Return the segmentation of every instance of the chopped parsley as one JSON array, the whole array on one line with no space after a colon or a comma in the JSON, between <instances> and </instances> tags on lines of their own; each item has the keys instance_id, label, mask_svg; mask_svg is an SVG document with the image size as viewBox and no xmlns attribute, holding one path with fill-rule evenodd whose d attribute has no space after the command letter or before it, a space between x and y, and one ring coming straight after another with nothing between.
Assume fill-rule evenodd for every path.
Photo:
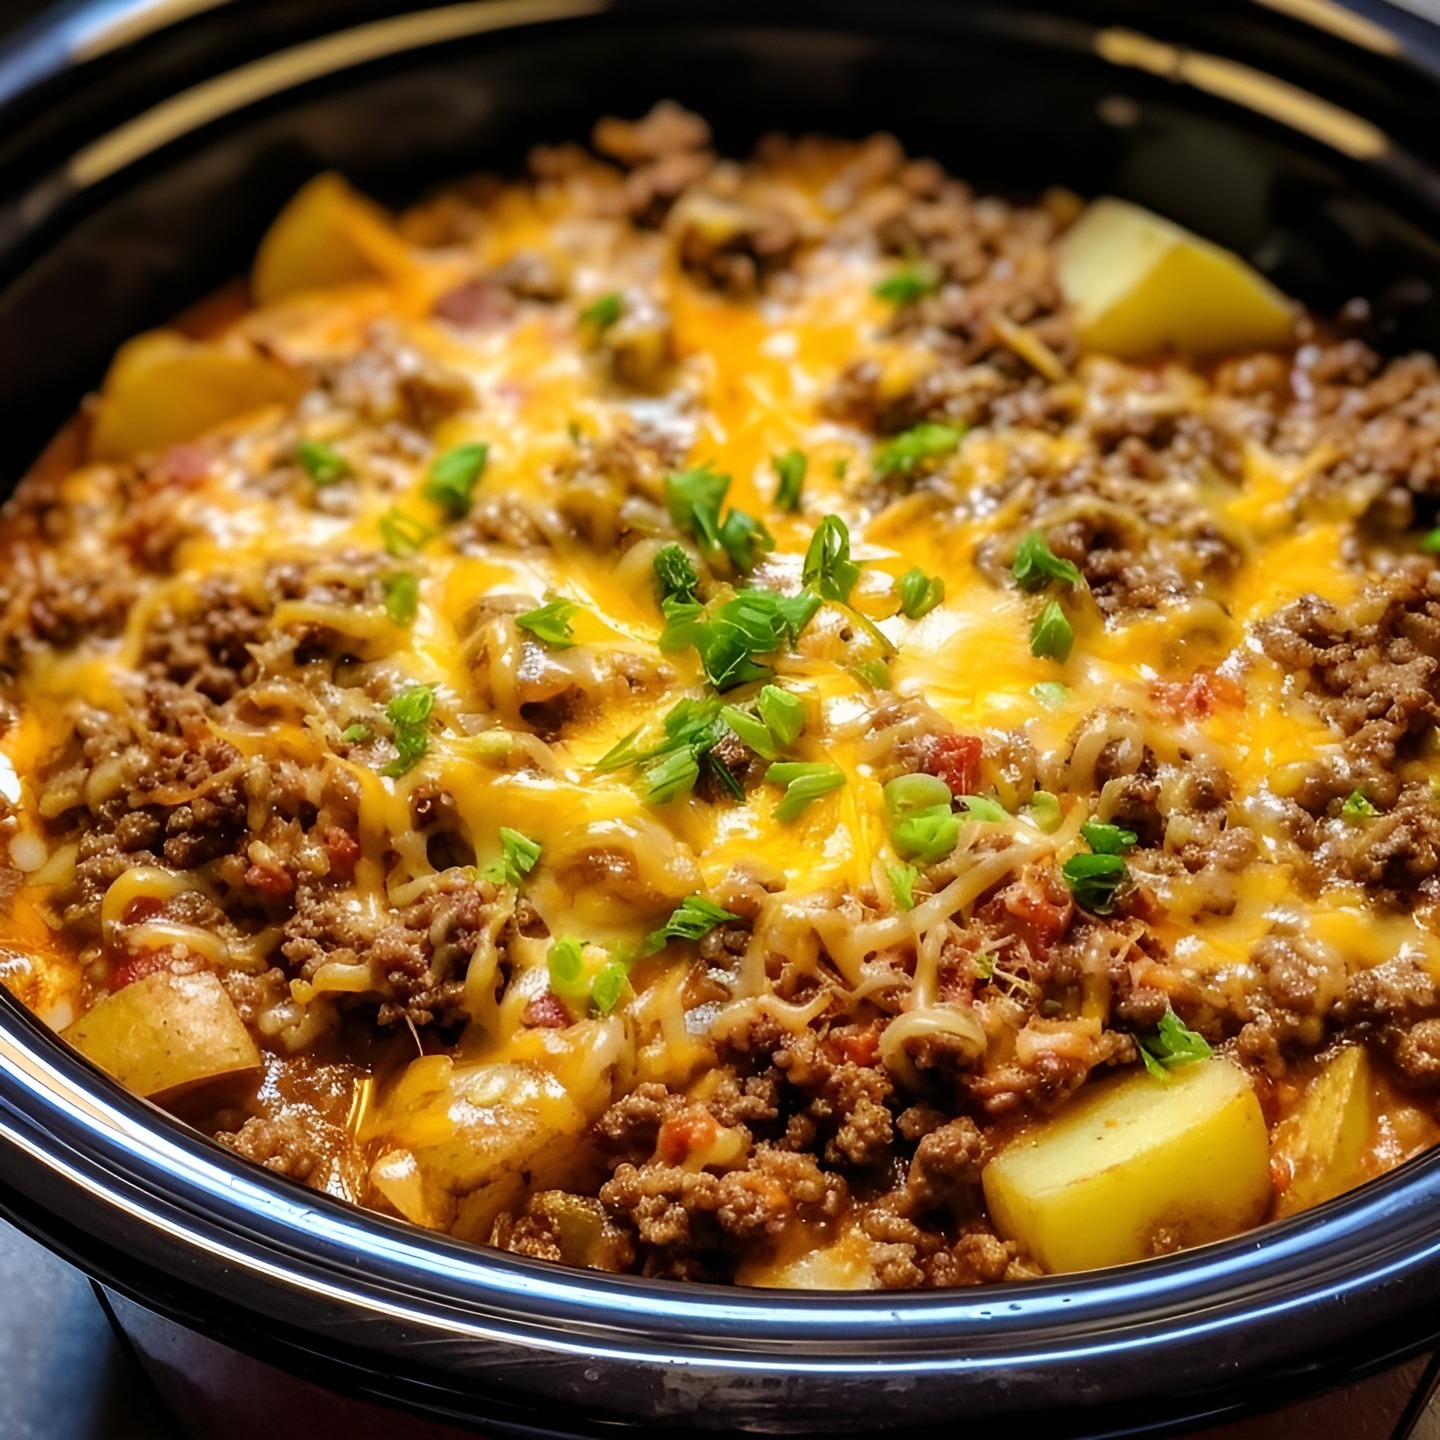
<instances>
[{"instance_id":1,"label":"chopped parsley","mask_svg":"<svg viewBox=\"0 0 1440 1440\"><path fill-rule=\"evenodd\" d=\"M1380 813L1361 789L1355 789L1344 801L1341 808L1341 814L1345 819L1354 820L1376 816Z\"/></svg>"},{"instance_id":2,"label":"chopped parsley","mask_svg":"<svg viewBox=\"0 0 1440 1440\"><path fill-rule=\"evenodd\" d=\"M1032 796L1028 808L1029 817L1040 831L1047 834L1054 833L1063 821L1063 812L1059 800L1053 793L1038 789Z\"/></svg>"},{"instance_id":3,"label":"chopped parsley","mask_svg":"<svg viewBox=\"0 0 1440 1440\"><path fill-rule=\"evenodd\" d=\"M585 945L579 938L571 936L557 939L549 946L546 957L551 990L563 999L574 1001L588 1000L590 996L590 984L586 974L584 954Z\"/></svg>"},{"instance_id":4,"label":"chopped parsley","mask_svg":"<svg viewBox=\"0 0 1440 1440\"><path fill-rule=\"evenodd\" d=\"M1114 896L1128 875L1128 867L1120 855L1101 853L1080 854L1073 856L1062 865L1062 874L1077 903L1096 914L1108 914L1113 910Z\"/></svg>"},{"instance_id":5,"label":"chopped parsley","mask_svg":"<svg viewBox=\"0 0 1440 1440\"><path fill-rule=\"evenodd\" d=\"M1140 1054L1149 1073L1156 1078L1168 1081L1171 1070L1209 1058L1212 1053L1211 1048L1202 1036L1185 1025L1172 1009L1167 1009L1153 1034L1136 1040Z\"/></svg>"},{"instance_id":6,"label":"chopped parsley","mask_svg":"<svg viewBox=\"0 0 1440 1440\"><path fill-rule=\"evenodd\" d=\"M772 735L780 746L792 745L802 732L805 719L804 705L799 698L777 686L767 684L760 690L756 701L757 711Z\"/></svg>"},{"instance_id":7,"label":"chopped parsley","mask_svg":"<svg viewBox=\"0 0 1440 1440\"><path fill-rule=\"evenodd\" d=\"M908 912L913 909L915 903L913 889L918 877L918 870L914 865L906 863L887 865L885 871L888 884L897 907L902 911Z\"/></svg>"},{"instance_id":8,"label":"chopped parsley","mask_svg":"<svg viewBox=\"0 0 1440 1440\"><path fill-rule=\"evenodd\" d=\"M837 765L821 762L775 762L768 767L765 778L768 782L782 784L787 788L775 811L776 818L783 823L791 822L813 801L844 786L846 782L845 772Z\"/></svg>"},{"instance_id":9,"label":"chopped parsley","mask_svg":"<svg viewBox=\"0 0 1440 1440\"><path fill-rule=\"evenodd\" d=\"M433 463L423 489L424 496L444 511L452 519L461 519L470 511L474 490L485 469L489 446L479 442L470 442L451 448L439 456Z\"/></svg>"},{"instance_id":10,"label":"chopped parsley","mask_svg":"<svg viewBox=\"0 0 1440 1440\"><path fill-rule=\"evenodd\" d=\"M433 527L393 507L380 517L378 525L384 546L388 554L397 558L417 552L437 534Z\"/></svg>"},{"instance_id":11,"label":"chopped parsley","mask_svg":"<svg viewBox=\"0 0 1440 1440\"><path fill-rule=\"evenodd\" d=\"M482 872L483 878L499 883L518 887L524 878L532 871L540 856L542 847L539 843L508 827L500 827L501 856Z\"/></svg>"},{"instance_id":12,"label":"chopped parsley","mask_svg":"<svg viewBox=\"0 0 1440 1440\"><path fill-rule=\"evenodd\" d=\"M840 517L832 514L824 517L811 539L803 564L802 583L824 599L846 602L859 576L860 566L850 559L850 537L848 527Z\"/></svg>"},{"instance_id":13,"label":"chopped parsley","mask_svg":"<svg viewBox=\"0 0 1440 1440\"><path fill-rule=\"evenodd\" d=\"M1025 536L1017 550L1012 566L1012 573L1018 585L1023 589L1034 591L1053 581L1068 586L1079 585L1082 579L1081 571L1071 562L1054 555L1040 530L1032 530Z\"/></svg>"},{"instance_id":14,"label":"chopped parsley","mask_svg":"<svg viewBox=\"0 0 1440 1440\"><path fill-rule=\"evenodd\" d=\"M624 300L621 293L612 291L602 295L581 311L579 317L582 324L589 325L600 331L606 330L620 319L624 311Z\"/></svg>"},{"instance_id":15,"label":"chopped parsley","mask_svg":"<svg viewBox=\"0 0 1440 1440\"><path fill-rule=\"evenodd\" d=\"M350 474L350 466L343 456L330 444L320 441L304 439L297 442L294 451L295 459L315 485L321 487L336 483Z\"/></svg>"},{"instance_id":16,"label":"chopped parsley","mask_svg":"<svg viewBox=\"0 0 1440 1440\"><path fill-rule=\"evenodd\" d=\"M803 487L807 469L807 457L800 450L792 450L782 455L773 457L771 463L777 477L777 484L774 499L777 508L788 513L798 512L801 505Z\"/></svg>"},{"instance_id":17,"label":"chopped parsley","mask_svg":"<svg viewBox=\"0 0 1440 1440\"><path fill-rule=\"evenodd\" d=\"M1120 855L1133 848L1137 841L1136 833L1110 823L1089 821L1081 826L1081 833L1093 852L1105 855Z\"/></svg>"},{"instance_id":18,"label":"chopped parsley","mask_svg":"<svg viewBox=\"0 0 1440 1440\"><path fill-rule=\"evenodd\" d=\"M1041 681L1030 687L1030 695L1049 710L1058 710L1069 700L1069 688L1060 681Z\"/></svg>"},{"instance_id":19,"label":"chopped parsley","mask_svg":"<svg viewBox=\"0 0 1440 1440\"><path fill-rule=\"evenodd\" d=\"M1037 619L1032 630L1030 645L1031 653L1038 658L1052 658L1062 663L1068 658L1074 642L1074 630L1058 601L1052 600L1047 603Z\"/></svg>"},{"instance_id":20,"label":"chopped parsley","mask_svg":"<svg viewBox=\"0 0 1440 1440\"><path fill-rule=\"evenodd\" d=\"M699 894L687 897L672 913L666 923L647 937L646 950L652 953L661 949L672 939L698 941L718 926L739 917Z\"/></svg>"},{"instance_id":21,"label":"chopped parsley","mask_svg":"<svg viewBox=\"0 0 1440 1440\"><path fill-rule=\"evenodd\" d=\"M907 618L919 619L939 605L944 599L944 582L940 576L927 576L919 567L914 567L900 577L897 586L901 609Z\"/></svg>"},{"instance_id":22,"label":"chopped parsley","mask_svg":"<svg viewBox=\"0 0 1440 1440\"><path fill-rule=\"evenodd\" d=\"M383 603L387 616L394 624L402 626L409 625L418 613L419 578L411 571L399 571L385 576L382 580Z\"/></svg>"},{"instance_id":23,"label":"chopped parsley","mask_svg":"<svg viewBox=\"0 0 1440 1440\"><path fill-rule=\"evenodd\" d=\"M911 476L928 460L937 459L956 451L966 432L967 427L933 422L924 422L895 436L874 453L872 469L878 476Z\"/></svg>"},{"instance_id":24,"label":"chopped parsley","mask_svg":"<svg viewBox=\"0 0 1440 1440\"><path fill-rule=\"evenodd\" d=\"M962 821L952 810L952 793L943 779L927 774L908 774L894 778L885 786L884 793L891 840L901 858L923 865L933 864L952 852L958 842Z\"/></svg>"},{"instance_id":25,"label":"chopped parsley","mask_svg":"<svg viewBox=\"0 0 1440 1440\"><path fill-rule=\"evenodd\" d=\"M917 262L895 272L873 286L873 293L879 298L898 306L910 304L940 289L941 275L936 267L926 262Z\"/></svg>"},{"instance_id":26,"label":"chopped parsley","mask_svg":"<svg viewBox=\"0 0 1440 1440\"><path fill-rule=\"evenodd\" d=\"M551 596L540 606L516 617L515 624L532 634L548 647L557 650L570 648L574 643L570 620L579 607L573 602L559 596Z\"/></svg>"},{"instance_id":27,"label":"chopped parsley","mask_svg":"<svg viewBox=\"0 0 1440 1440\"><path fill-rule=\"evenodd\" d=\"M390 700L386 708L386 715L393 728L393 741L398 752L396 758L382 769L380 774L393 778L404 775L423 757L428 747L428 725L434 706L434 694L432 685L422 684L408 687Z\"/></svg>"},{"instance_id":28,"label":"chopped parsley","mask_svg":"<svg viewBox=\"0 0 1440 1440\"><path fill-rule=\"evenodd\" d=\"M660 600L673 599L688 603L698 603L696 593L699 577L689 556L680 545L672 542L663 546L656 554L653 561L653 569L660 592Z\"/></svg>"}]
</instances>

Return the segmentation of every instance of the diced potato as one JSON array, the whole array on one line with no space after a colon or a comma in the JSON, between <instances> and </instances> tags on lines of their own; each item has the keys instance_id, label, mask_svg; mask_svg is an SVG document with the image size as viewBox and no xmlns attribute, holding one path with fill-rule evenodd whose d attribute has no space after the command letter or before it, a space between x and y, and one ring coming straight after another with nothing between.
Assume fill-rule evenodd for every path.
<instances>
[{"instance_id":1,"label":"diced potato","mask_svg":"<svg viewBox=\"0 0 1440 1440\"><path fill-rule=\"evenodd\" d=\"M1167 1083L1142 1072L1102 1084L1029 1135L1006 1148L985 1168L983 1189L998 1233L1021 1244L1040 1265L1059 1273L1142 1260L1162 1241L1190 1246L1236 1233L1262 1220L1271 1196L1266 1125L1248 1077L1229 1061L1213 1059L1176 1069Z\"/></svg>"},{"instance_id":2,"label":"diced potato","mask_svg":"<svg viewBox=\"0 0 1440 1440\"><path fill-rule=\"evenodd\" d=\"M293 401L303 388L303 379L282 365L251 349L191 341L174 331L159 330L142 335L122 346L106 377L91 429L90 452L95 460L125 459L195 438L225 422L268 405Z\"/></svg>"},{"instance_id":3,"label":"diced potato","mask_svg":"<svg viewBox=\"0 0 1440 1440\"><path fill-rule=\"evenodd\" d=\"M64 1038L129 1089L143 1096L165 1095L205 1081L260 1067L260 1053L221 983L211 971L182 975L160 972L130 984L103 1000L62 1033Z\"/></svg>"},{"instance_id":4,"label":"diced potato","mask_svg":"<svg viewBox=\"0 0 1440 1440\"><path fill-rule=\"evenodd\" d=\"M1315 1080L1300 1107L1277 1128L1275 1157L1287 1163L1293 1178L1278 1200L1277 1211L1284 1216L1314 1206L1355 1186L1364 1178L1362 1164L1369 1130L1371 1068L1364 1048L1352 1045L1331 1059Z\"/></svg>"},{"instance_id":5,"label":"diced potato","mask_svg":"<svg viewBox=\"0 0 1440 1440\"><path fill-rule=\"evenodd\" d=\"M251 276L251 289L257 304L267 305L297 294L402 273L414 266L408 248L395 231L383 209L356 193L340 176L328 172L311 180L295 195L272 224L259 247Z\"/></svg>"},{"instance_id":6,"label":"diced potato","mask_svg":"<svg viewBox=\"0 0 1440 1440\"><path fill-rule=\"evenodd\" d=\"M1079 338L1085 347L1125 358L1143 358L1169 349L1191 356L1284 344L1292 334L1294 311L1284 296L1238 256L1136 205L1111 197L1095 201L1057 246L1057 271L1062 289L1075 310Z\"/></svg>"},{"instance_id":7,"label":"diced potato","mask_svg":"<svg viewBox=\"0 0 1440 1440\"><path fill-rule=\"evenodd\" d=\"M484 1239L495 1216L529 1189L557 1183L589 1118L572 1100L559 1080L543 1069L503 1062L458 1067L447 1055L414 1060L393 1087L366 1131L384 1146L371 1171L371 1182L406 1218L428 1227L448 1229L464 1238Z\"/></svg>"},{"instance_id":8,"label":"diced potato","mask_svg":"<svg viewBox=\"0 0 1440 1440\"><path fill-rule=\"evenodd\" d=\"M802 1244L778 1257L746 1261L737 1271L735 1278L737 1284L762 1288L821 1290L873 1290L880 1286L870 1254L870 1245L862 1234L852 1230L829 1244L808 1249Z\"/></svg>"}]
</instances>

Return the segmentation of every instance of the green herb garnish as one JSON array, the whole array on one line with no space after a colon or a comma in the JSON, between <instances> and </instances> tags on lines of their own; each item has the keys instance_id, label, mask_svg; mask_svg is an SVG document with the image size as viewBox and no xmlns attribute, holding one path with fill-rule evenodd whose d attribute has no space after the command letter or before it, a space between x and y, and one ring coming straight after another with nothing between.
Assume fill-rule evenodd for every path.
<instances>
[{"instance_id":1,"label":"green herb garnish","mask_svg":"<svg viewBox=\"0 0 1440 1440\"><path fill-rule=\"evenodd\" d=\"M885 660L876 658L861 661L850 667L852 673L875 691L891 690L893 682L889 668Z\"/></svg>"},{"instance_id":2,"label":"green herb garnish","mask_svg":"<svg viewBox=\"0 0 1440 1440\"><path fill-rule=\"evenodd\" d=\"M936 267L926 262L918 262L895 272L872 287L873 293L879 298L899 306L912 303L938 290L942 277Z\"/></svg>"},{"instance_id":3,"label":"green herb garnish","mask_svg":"<svg viewBox=\"0 0 1440 1440\"><path fill-rule=\"evenodd\" d=\"M1121 856L1110 854L1081 854L1073 855L1062 867L1062 874L1077 903L1097 914L1109 914L1113 908L1114 895L1128 876L1128 868Z\"/></svg>"},{"instance_id":4,"label":"green herb garnish","mask_svg":"<svg viewBox=\"0 0 1440 1440\"><path fill-rule=\"evenodd\" d=\"M1048 709L1059 710L1069 699L1069 688L1060 681L1041 681L1030 687L1030 695Z\"/></svg>"},{"instance_id":5,"label":"green herb garnish","mask_svg":"<svg viewBox=\"0 0 1440 1440\"><path fill-rule=\"evenodd\" d=\"M424 497L444 510L451 519L460 519L469 512L475 488L485 469L489 446L483 443L471 442L454 447L440 455L433 463L423 489Z\"/></svg>"},{"instance_id":6,"label":"green herb garnish","mask_svg":"<svg viewBox=\"0 0 1440 1440\"><path fill-rule=\"evenodd\" d=\"M570 620L579 607L573 602L559 596L551 596L540 606L516 617L515 624L534 635L551 649L559 650L572 647L574 643Z\"/></svg>"},{"instance_id":7,"label":"green herb garnish","mask_svg":"<svg viewBox=\"0 0 1440 1440\"><path fill-rule=\"evenodd\" d=\"M580 311L579 318L582 324L590 325L601 331L607 329L620 319L624 310L624 300L621 292L607 292Z\"/></svg>"},{"instance_id":8,"label":"green herb garnish","mask_svg":"<svg viewBox=\"0 0 1440 1440\"><path fill-rule=\"evenodd\" d=\"M773 501L778 509L792 513L798 512L801 506L803 486L807 469L807 457L800 450L792 450L783 455L773 457L771 463L777 477L777 485Z\"/></svg>"},{"instance_id":9,"label":"green herb garnish","mask_svg":"<svg viewBox=\"0 0 1440 1440\"><path fill-rule=\"evenodd\" d=\"M1380 813L1375 806L1369 801L1363 790L1355 789L1344 801L1341 808L1342 817L1352 820L1376 816Z\"/></svg>"},{"instance_id":10,"label":"green herb garnish","mask_svg":"<svg viewBox=\"0 0 1440 1440\"><path fill-rule=\"evenodd\" d=\"M556 940L549 946L546 957L551 990L562 998L578 1002L590 998L590 986L585 973L584 942L575 937L565 937Z\"/></svg>"},{"instance_id":11,"label":"green herb garnish","mask_svg":"<svg viewBox=\"0 0 1440 1440\"><path fill-rule=\"evenodd\" d=\"M726 706L720 712L720 719L753 751L762 758L772 760L778 756L778 745L768 726L756 716L735 706Z\"/></svg>"},{"instance_id":12,"label":"green herb garnish","mask_svg":"<svg viewBox=\"0 0 1440 1440\"><path fill-rule=\"evenodd\" d=\"M689 603L698 603L696 593L699 577L689 556L680 545L672 542L663 546L656 554L653 561L653 569L659 589L661 600L674 599Z\"/></svg>"},{"instance_id":13,"label":"green herb garnish","mask_svg":"<svg viewBox=\"0 0 1440 1440\"><path fill-rule=\"evenodd\" d=\"M539 843L508 827L500 827L501 856L482 872L482 877L494 882L518 887L526 876L532 871L540 856L542 847Z\"/></svg>"},{"instance_id":14,"label":"green herb garnish","mask_svg":"<svg viewBox=\"0 0 1440 1440\"><path fill-rule=\"evenodd\" d=\"M304 439L297 442L294 451L295 459L313 483L321 487L336 483L350 473L350 466L343 456L330 444L320 441Z\"/></svg>"},{"instance_id":15,"label":"green herb garnish","mask_svg":"<svg viewBox=\"0 0 1440 1440\"><path fill-rule=\"evenodd\" d=\"M1068 658L1074 642L1074 630L1058 601L1052 600L1047 603L1034 624L1030 644L1031 653L1038 658L1052 658L1062 663Z\"/></svg>"},{"instance_id":16,"label":"green herb garnish","mask_svg":"<svg viewBox=\"0 0 1440 1440\"><path fill-rule=\"evenodd\" d=\"M695 469L669 474L665 482L667 506L675 526L699 539L708 558L720 550L720 511L730 484L730 475L712 471L707 465Z\"/></svg>"},{"instance_id":17,"label":"green herb garnish","mask_svg":"<svg viewBox=\"0 0 1440 1440\"><path fill-rule=\"evenodd\" d=\"M805 715L804 705L799 698L775 685L766 685L760 690L756 701L757 711L776 741L782 746L792 746L803 730Z\"/></svg>"},{"instance_id":18,"label":"green herb garnish","mask_svg":"<svg viewBox=\"0 0 1440 1440\"><path fill-rule=\"evenodd\" d=\"M766 526L760 521L740 510L732 508L726 514L719 528L719 542L738 572L748 574L755 566L757 554L775 550L775 540Z\"/></svg>"},{"instance_id":19,"label":"green herb garnish","mask_svg":"<svg viewBox=\"0 0 1440 1440\"><path fill-rule=\"evenodd\" d=\"M380 770L382 775L393 778L407 773L426 752L428 745L428 723L434 708L434 694L432 685L422 684L408 687L390 700L386 708L386 715L393 728L393 741L398 752L396 758Z\"/></svg>"},{"instance_id":20,"label":"green herb garnish","mask_svg":"<svg viewBox=\"0 0 1440 1440\"><path fill-rule=\"evenodd\" d=\"M1420 548L1427 553L1440 553L1440 528L1435 528L1427 533L1420 542Z\"/></svg>"},{"instance_id":21,"label":"green herb garnish","mask_svg":"<svg viewBox=\"0 0 1440 1440\"><path fill-rule=\"evenodd\" d=\"M844 771L836 765L822 762L775 762L768 767L765 778L768 782L782 784L787 789L775 811L776 818L783 823L791 822L813 801L845 785L846 779Z\"/></svg>"},{"instance_id":22,"label":"green herb garnish","mask_svg":"<svg viewBox=\"0 0 1440 1440\"><path fill-rule=\"evenodd\" d=\"M1033 591L1052 581L1068 586L1081 584L1082 574L1075 565L1054 555L1040 530L1032 530L1025 536L1017 550L1012 566L1012 573L1018 585L1023 589Z\"/></svg>"},{"instance_id":23,"label":"green herb garnish","mask_svg":"<svg viewBox=\"0 0 1440 1440\"><path fill-rule=\"evenodd\" d=\"M378 526L386 552L397 558L417 552L436 535L435 529L393 507L379 518Z\"/></svg>"},{"instance_id":24,"label":"green herb garnish","mask_svg":"<svg viewBox=\"0 0 1440 1440\"><path fill-rule=\"evenodd\" d=\"M845 523L838 515L826 515L817 528L807 550L802 571L802 583L825 599L846 602L859 576L859 565L850 559L850 535Z\"/></svg>"},{"instance_id":25,"label":"green herb garnish","mask_svg":"<svg viewBox=\"0 0 1440 1440\"><path fill-rule=\"evenodd\" d=\"M944 597L944 582L940 576L927 576L919 567L914 567L900 577L897 586L902 611L909 619L919 619L939 605Z\"/></svg>"},{"instance_id":26,"label":"green herb garnish","mask_svg":"<svg viewBox=\"0 0 1440 1440\"><path fill-rule=\"evenodd\" d=\"M1063 813L1058 797L1048 791L1038 790L1033 793L1028 807L1029 817L1040 831L1047 834L1054 833L1063 821Z\"/></svg>"},{"instance_id":27,"label":"green herb garnish","mask_svg":"<svg viewBox=\"0 0 1440 1440\"><path fill-rule=\"evenodd\" d=\"M357 722L345 728L341 733L341 739L349 743L358 743L367 740L370 734L369 728L365 724Z\"/></svg>"},{"instance_id":28,"label":"green herb garnish","mask_svg":"<svg viewBox=\"0 0 1440 1440\"><path fill-rule=\"evenodd\" d=\"M1004 823L1011 818L1002 806L988 797L975 795L962 795L957 799L970 817L986 823Z\"/></svg>"},{"instance_id":29,"label":"green herb garnish","mask_svg":"<svg viewBox=\"0 0 1440 1440\"><path fill-rule=\"evenodd\" d=\"M590 999L597 1012L602 1015L609 1014L614 1008L627 982L631 965L631 957L620 953L614 953L597 974L590 992Z\"/></svg>"},{"instance_id":30,"label":"green herb garnish","mask_svg":"<svg viewBox=\"0 0 1440 1440\"><path fill-rule=\"evenodd\" d=\"M666 755L645 771L638 787L642 799L649 805L660 806L691 790L699 777L699 759L692 748L683 748Z\"/></svg>"},{"instance_id":31,"label":"green herb garnish","mask_svg":"<svg viewBox=\"0 0 1440 1440\"><path fill-rule=\"evenodd\" d=\"M672 939L698 941L718 926L739 917L699 894L687 897L672 913L666 923L647 937L646 950L651 953L659 950Z\"/></svg>"},{"instance_id":32,"label":"green herb garnish","mask_svg":"<svg viewBox=\"0 0 1440 1440\"><path fill-rule=\"evenodd\" d=\"M388 617L394 624L402 626L411 624L417 614L419 589L418 577L411 571L399 571L382 578L383 603Z\"/></svg>"},{"instance_id":33,"label":"green herb garnish","mask_svg":"<svg viewBox=\"0 0 1440 1440\"><path fill-rule=\"evenodd\" d=\"M1133 848L1137 841L1136 833L1110 823L1089 821L1081 826L1081 833L1094 853L1108 855L1120 855Z\"/></svg>"},{"instance_id":34,"label":"green herb garnish","mask_svg":"<svg viewBox=\"0 0 1440 1440\"><path fill-rule=\"evenodd\" d=\"M873 471L880 476L911 476L926 461L948 455L957 449L966 432L966 427L934 422L924 422L895 436L876 451L872 461Z\"/></svg>"},{"instance_id":35,"label":"green herb garnish","mask_svg":"<svg viewBox=\"0 0 1440 1440\"><path fill-rule=\"evenodd\" d=\"M1210 1057L1212 1053L1210 1046L1201 1035L1185 1026L1173 1009L1167 1009L1154 1034L1144 1038L1137 1038L1137 1045L1147 1070L1156 1078L1168 1081L1172 1070Z\"/></svg>"},{"instance_id":36,"label":"green herb garnish","mask_svg":"<svg viewBox=\"0 0 1440 1440\"><path fill-rule=\"evenodd\" d=\"M918 878L918 870L913 864L901 863L894 865L887 865L885 871L890 890L897 906L902 911L908 912L914 908L913 888Z\"/></svg>"},{"instance_id":37,"label":"green herb garnish","mask_svg":"<svg viewBox=\"0 0 1440 1440\"><path fill-rule=\"evenodd\" d=\"M936 776L916 773L899 776L887 783L884 793L891 840L901 857L925 865L932 864L952 852L958 842L962 821L952 810L953 796L945 781Z\"/></svg>"}]
</instances>

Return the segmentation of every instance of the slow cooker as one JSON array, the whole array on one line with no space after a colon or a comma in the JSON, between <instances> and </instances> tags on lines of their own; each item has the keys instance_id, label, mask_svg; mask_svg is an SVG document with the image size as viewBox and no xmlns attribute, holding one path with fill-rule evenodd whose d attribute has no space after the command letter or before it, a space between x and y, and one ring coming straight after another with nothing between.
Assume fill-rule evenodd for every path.
<instances>
[{"instance_id":1,"label":"slow cooker","mask_svg":"<svg viewBox=\"0 0 1440 1440\"><path fill-rule=\"evenodd\" d=\"M245 267L265 223L306 176L335 167L381 198L406 200L440 178L515 166L530 144L582 135L598 113L638 114L667 95L712 117L722 148L735 153L772 126L860 135L884 128L982 185L1018 192L1052 183L1129 197L1244 253L1287 291L1324 310L1366 294L1385 345L1440 347L1440 23L1375 0L1219 0L1191 8L1117 0L467 0L74 0L42 10L0 46L0 470L12 485L127 335L160 322ZM1136 1266L969 1292L786 1294L602 1277L472 1247L333 1202L242 1161L113 1085L5 995L0 1001L0 1212L96 1279L118 1323L193 1433L211 1436L597 1436L636 1432L948 1434L998 1424L1087 1437L1193 1432L1343 1384L1350 1398L1315 1400L1274 1433L1403 1434L1422 1399L1440 1326L1440 1151L1308 1214L1227 1241Z\"/></svg>"}]
</instances>

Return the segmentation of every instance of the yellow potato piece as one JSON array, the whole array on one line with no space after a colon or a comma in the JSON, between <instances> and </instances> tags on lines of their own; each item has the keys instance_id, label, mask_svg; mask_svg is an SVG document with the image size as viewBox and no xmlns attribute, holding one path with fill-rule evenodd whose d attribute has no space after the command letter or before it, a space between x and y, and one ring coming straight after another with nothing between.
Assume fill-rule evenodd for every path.
<instances>
[{"instance_id":1,"label":"yellow potato piece","mask_svg":"<svg viewBox=\"0 0 1440 1440\"><path fill-rule=\"evenodd\" d=\"M340 176L328 172L311 180L295 195L272 224L261 243L251 273L251 289L257 304L267 305L296 294L405 273L415 267L411 252L380 207L356 193Z\"/></svg>"},{"instance_id":2,"label":"yellow potato piece","mask_svg":"<svg viewBox=\"0 0 1440 1440\"><path fill-rule=\"evenodd\" d=\"M1057 246L1057 273L1063 292L1074 309L1078 335L1084 347L1126 358L1142 358L1169 350L1193 356L1284 345L1292 334L1294 312L1289 300L1238 256L1140 207L1118 199L1103 198L1093 203Z\"/></svg>"},{"instance_id":3,"label":"yellow potato piece","mask_svg":"<svg viewBox=\"0 0 1440 1440\"><path fill-rule=\"evenodd\" d=\"M228 421L272 404L292 402L304 387L302 378L276 361L243 346L191 341L176 332L161 330L141 335L120 349L106 377L90 430L90 454L97 460L126 459L198 437Z\"/></svg>"},{"instance_id":4,"label":"yellow potato piece","mask_svg":"<svg viewBox=\"0 0 1440 1440\"><path fill-rule=\"evenodd\" d=\"M1371 1068L1364 1048L1352 1045L1330 1060L1311 1086L1301 1106L1278 1127L1275 1143L1275 1156L1288 1164L1293 1178L1279 1198L1277 1213L1287 1216L1320 1203L1358 1185L1364 1177L1362 1166L1370 1123L1371 1100L1370 1096Z\"/></svg>"},{"instance_id":5,"label":"yellow potato piece","mask_svg":"<svg viewBox=\"0 0 1440 1440\"><path fill-rule=\"evenodd\" d=\"M261 1055L221 983L211 971L183 975L160 972L130 984L97 1004L62 1033L64 1038L130 1090L147 1097L172 1092L214 1078L259 1067Z\"/></svg>"},{"instance_id":6,"label":"yellow potato piece","mask_svg":"<svg viewBox=\"0 0 1440 1440\"><path fill-rule=\"evenodd\" d=\"M1248 1077L1228 1060L1212 1059L1175 1069L1167 1083L1142 1072L1101 1084L1030 1135L1009 1146L986 1167L982 1185L998 1233L1021 1244L1041 1265L1057 1273L1137 1261L1154 1252L1158 1242L1188 1246L1231 1235L1262 1220L1271 1196L1266 1126Z\"/></svg>"}]
</instances>

